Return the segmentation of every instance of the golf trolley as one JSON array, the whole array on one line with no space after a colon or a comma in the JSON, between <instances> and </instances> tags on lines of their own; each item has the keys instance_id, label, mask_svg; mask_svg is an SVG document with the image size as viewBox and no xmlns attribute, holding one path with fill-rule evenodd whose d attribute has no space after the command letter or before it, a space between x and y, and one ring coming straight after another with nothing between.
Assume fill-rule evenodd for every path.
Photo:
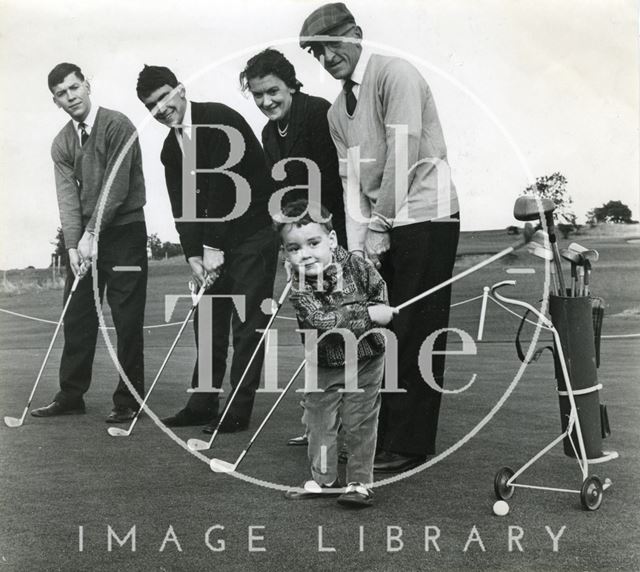
<instances>
[{"instance_id":1,"label":"golf trolley","mask_svg":"<svg viewBox=\"0 0 640 572\"><path fill-rule=\"evenodd\" d=\"M596 345L594 338L592 319L592 301L588 296L572 297L550 296L549 307L550 318L526 302L506 297L497 290L509 285L515 285L515 281L510 280L494 284L491 289L492 295L502 303L521 307L536 316L541 327L551 332L554 340L554 362L559 396L563 432L516 471L508 467L501 468L494 478L494 491L498 499L507 500L512 497L517 487L579 494L583 509L594 511L598 509L602 501L603 493L613 483L607 478L602 482L597 476L589 474L589 465L605 462L619 457L616 452L602 452L601 446L602 440L609 432L606 410L599 402L599 391L603 386L597 383L596 364L600 361L596 357ZM528 484L517 482L525 471L563 440L566 456L575 457L582 473L582 484L580 490Z\"/></svg>"}]
</instances>

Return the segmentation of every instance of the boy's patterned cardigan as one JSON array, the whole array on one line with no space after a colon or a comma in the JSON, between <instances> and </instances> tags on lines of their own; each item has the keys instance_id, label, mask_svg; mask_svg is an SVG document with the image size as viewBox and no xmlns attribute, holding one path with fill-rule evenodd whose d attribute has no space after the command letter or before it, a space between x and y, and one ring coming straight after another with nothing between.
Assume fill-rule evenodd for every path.
<instances>
[{"instance_id":1,"label":"boy's patterned cardigan","mask_svg":"<svg viewBox=\"0 0 640 572\"><path fill-rule=\"evenodd\" d=\"M338 246L334 254L333 262L318 279L308 279L302 283L294 271L292 292L290 299L296 311L300 328L317 330L319 335L337 328L349 329L357 338L377 326L371 322L367 307L376 304L388 304L386 284L373 265L361 257L350 253ZM330 333L318 342L318 365L324 367L339 367L345 365L345 345L342 334ZM358 346L357 356L359 361L384 353L385 344L383 334L375 332L363 337Z\"/></svg>"}]
</instances>

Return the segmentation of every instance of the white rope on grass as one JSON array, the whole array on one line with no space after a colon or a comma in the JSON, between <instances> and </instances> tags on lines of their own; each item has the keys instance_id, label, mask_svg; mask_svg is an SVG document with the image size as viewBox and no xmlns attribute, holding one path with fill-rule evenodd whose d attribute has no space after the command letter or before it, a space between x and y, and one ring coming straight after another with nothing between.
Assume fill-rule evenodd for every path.
<instances>
[{"instance_id":1,"label":"white rope on grass","mask_svg":"<svg viewBox=\"0 0 640 572\"><path fill-rule=\"evenodd\" d=\"M10 315L33 321L55 325L58 322L28 315L0 308L0 312ZM627 339L640 338L640 333L633 333L631 334L618 334L602 335L600 339ZM510 313L519 319L523 319L520 315L504 305L492 296L488 296L493 302L506 311ZM178 325L182 325L182 322L172 322L164 324L159 324L144 326L145 329L155 329ZM475 297L452 304L450 308L463 305L482 298L483 294ZM276 316L276 318L283 320L297 321L296 318L281 316ZM536 322L526 319L525 321L532 325L537 326ZM113 330L113 327L108 327L109 330Z\"/></svg>"},{"instance_id":2,"label":"white rope on grass","mask_svg":"<svg viewBox=\"0 0 640 572\"><path fill-rule=\"evenodd\" d=\"M55 325L57 325L56 321L49 320L36 317L0 308L0 312L33 321ZM170 322L172 323L144 326L145 329L153 329L177 325L181 325L183 322ZM106 329L116 329L113 327L109 327Z\"/></svg>"}]
</instances>

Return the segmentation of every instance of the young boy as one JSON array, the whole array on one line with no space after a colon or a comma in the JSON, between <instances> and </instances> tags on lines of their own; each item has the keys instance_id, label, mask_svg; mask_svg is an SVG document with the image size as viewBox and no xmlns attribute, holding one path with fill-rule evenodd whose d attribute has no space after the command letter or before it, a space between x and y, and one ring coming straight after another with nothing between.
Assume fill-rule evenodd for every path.
<instances>
[{"instance_id":1,"label":"young boy","mask_svg":"<svg viewBox=\"0 0 640 572\"><path fill-rule=\"evenodd\" d=\"M343 505L360 507L371 506L373 494L367 487L372 481L381 385L384 367L384 336L380 333L365 334L378 326L384 326L391 321L393 313L387 302L386 284L372 265L361 257L348 252L338 245L328 211L323 208L321 213L326 222L315 222L306 212L308 202L299 199L282 209L286 217L299 219L293 223L276 223L286 260L291 267L294 282L290 299L296 311L301 330L317 330L318 337L337 328L348 330L361 339L357 347L357 362L345 352L344 337L338 332L326 334L317 344L317 390L305 392L305 410L303 419L308 431L308 453L313 479L302 483L303 492L289 491L285 495L291 499L317 497L327 493L340 494L338 502ZM348 486L344 492L339 490L337 471L337 435L340 421L344 429L346 444L349 454L346 470Z\"/></svg>"}]
</instances>

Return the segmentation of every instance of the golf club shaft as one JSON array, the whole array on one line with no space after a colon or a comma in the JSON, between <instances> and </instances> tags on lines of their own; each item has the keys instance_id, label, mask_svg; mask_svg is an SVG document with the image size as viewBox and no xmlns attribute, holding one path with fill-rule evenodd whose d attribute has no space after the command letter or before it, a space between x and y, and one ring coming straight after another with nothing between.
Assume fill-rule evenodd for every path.
<instances>
[{"instance_id":1,"label":"golf club shaft","mask_svg":"<svg viewBox=\"0 0 640 572\"><path fill-rule=\"evenodd\" d=\"M285 387L283 389L271 408L268 412L243 451L240 454L234 466L237 467L245 456L270 418L296 379L307 363L305 358L300 364Z\"/></svg>"},{"instance_id":2,"label":"golf club shaft","mask_svg":"<svg viewBox=\"0 0 640 572\"><path fill-rule=\"evenodd\" d=\"M506 248L485 260L445 281L422 293L404 302L393 308L394 312L397 312L405 308L427 296L457 281L507 255L526 244L524 241L520 241L516 244Z\"/></svg>"},{"instance_id":3,"label":"golf club shaft","mask_svg":"<svg viewBox=\"0 0 640 572\"><path fill-rule=\"evenodd\" d=\"M566 296L566 288L561 263L561 258L554 227L553 215L550 211L545 218L547 227L547 231L553 254L553 263L555 264L556 272L558 279L560 292L559 295L563 297Z\"/></svg>"},{"instance_id":4,"label":"golf club shaft","mask_svg":"<svg viewBox=\"0 0 640 572\"><path fill-rule=\"evenodd\" d=\"M589 296L589 288L591 268L591 264L589 260L585 260L584 273L585 271L584 282L584 296Z\"/></svg>"},{"instance_id":5,"label":"golf club shaft","mask_svg":"<svg viewBox=\"0 0 640 572\"><path fill-rule=\"evenodd\" d=\"M185 328L196 309L207 287L206 283L204 283L199 290L187 315L182 323L180 328L156 375L147 392L141 404L132 421L127 433L130 434L135 426L137 421L147 402L151 393L162 374Z\"/></svg>"},{"instance_id":6,"label":"golf club shaft","mask_svg":"<svg viewBox=\"0 0 640 572\"><path fill-rule=\"evenodd\" d=\"M59 331L63 323L64 317L71 302L72 296L84 274L78 273L75 278L59 319L56 326L54 333L34 384L25 409L23 413L22 420L24 420L29 409L37 387L41 378Z\"/></svg>"},{"instance_id":7,"label":"golf club shaft","mask_svg":"<svg viewBox=\"0 0 640 572\"><path fill-rule=\"evenodd\" d=\"M549 267L550 271L552 285L550 286L553 288L553 292L557 294L559 290L558 279L557 279L555 266L552 262Z\"/></svg>"},{"instance_id":8,"label":"golf club shaft","mask_svg":"<svg viewBox=\"0 0 640 572\"><path fill-rule=\"evenodd\" d=\"M211 447L216 438L220 428L230 409L241 386L266 336L286 298L292 286L292 280L289 280L282 292L277 303L276 309L272 314L248 362L240 379L236 385L232 393L226 403L222 414L209 441L209 448Z\"/></svg>"}]
</instances>

